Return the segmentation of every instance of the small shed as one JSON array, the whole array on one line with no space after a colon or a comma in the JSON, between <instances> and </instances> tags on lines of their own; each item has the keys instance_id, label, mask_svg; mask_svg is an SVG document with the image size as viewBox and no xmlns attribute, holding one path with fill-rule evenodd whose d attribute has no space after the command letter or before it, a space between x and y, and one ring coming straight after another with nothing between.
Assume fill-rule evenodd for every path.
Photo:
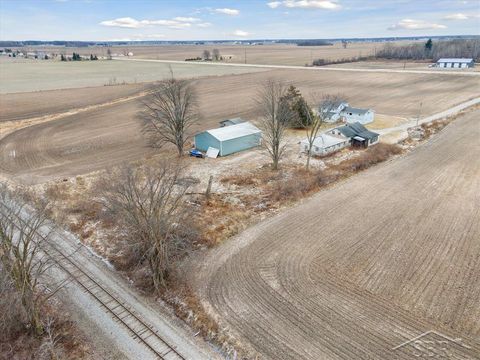
<instances>
[{"instance_id":1,"label":"small shed","mask_svg":"<svg viewBox=\"0 0 480 360\"><path fill-rule=\"evenodd\" d=\"M474 66L474 60L471 58L442 58L437 61L436 66L442 68L473 68Z\"/></svg>"},{"instance_id":2,"label":"small shed","mask_svg":"<svg viewBox=\"0 0 480 360\"><path fill-rule=\"evenodd\" d=\"M209 147L219 149L219 156L224 156L235 153L261 145L261 137L262 133L260 129L259 129L249 122L243 122L243 123L222 127L205 131L194 136L195 148L201 151L207 151Z\"/></svg>"},{"instance_id":3,"label":"small shed","mask_svg":"<svg viewBox=\"0 0 480 360\"><path fill-rule=\"evenodd\" d=\"M246 122L242 118L236 117L238 118L227 119L219 122L220 126L221 127L235 125Z\"/></svg>"},{"instance_id":4,"label":"small shed","mask_svg":"<svg viewBox=\"0 0 480 360\"><path fill-rule=\"evenodd\" d=\"M374 121L374 111L371 109L364 109L347 106L343 108L340 114L341 118L342 118L348 123L353 123L358 122L364 124L370 123Z\"/></svg>"},{"instance_id":5,"label":"small shed","mask_svg":"<svg viewBox=\"0 0 480 360\"><path fill-rule=\"evenodd\" d=\"M343 137L326 134L321 134L315 138L313 143L312 150L312 154L320 156L326 155L332 153L341 149L349 146L350 142L349 139ZM309 141L306 139L300 142L302 152L308 152L309 145Z\"/></svg>"}]
</instances>

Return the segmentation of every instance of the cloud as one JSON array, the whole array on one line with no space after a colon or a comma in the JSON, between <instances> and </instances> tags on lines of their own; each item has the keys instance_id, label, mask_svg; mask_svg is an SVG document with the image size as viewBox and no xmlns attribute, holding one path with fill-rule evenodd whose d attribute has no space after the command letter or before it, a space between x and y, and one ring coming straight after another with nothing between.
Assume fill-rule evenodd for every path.
<instances>
[{"instance_id":1,"label":"cloud","mask_svg":"<svg viewBox=\"0 0 480 360\"><path fill-rule=\"evenodd\" d=\"M100 25L112 27L134 28L138 28L144 26L141 21L128 17L123 17L125 18L119 18L112 20L108 20L100 22Z\"/></svg>"},{"instance_id":2,"label":"cloud","mask_svg":"<svg viewBox=\"0 0 480 360\"><path fill-rule=\"evenodd\" d=\"M282 1L276 1L268 2L266 5L273 9L283 6L289 8L319 9L332 10L336 10L341 7L336 0L286 0Z\"/></svg>"},{"instance_id":3,"label":"cloud","mask_svg":"<svg viewBox=\"0 0 480 360\"><path fill-rule=\"evenodd\" d=\"M206 28L212 26L212 23L206 22L202 23L198 23L197 26L202 28Z\"/></svg>"},{"instance_id":4,"label":"cloud","mask_svg":"<svg viewBox=\"0 0 480 360\"><path fill-rule=\"evenodd\" d=\"M444 29L448 27L442 24L430 23L421 20L405 19L404 19L393 25L387 28L389 30L400 30L404 29L411 30L423 30L440 29Z\"/></svg>"},{"instance_id":5,"label":"cloud","mask_svg":"<svg viewBox=\"0 0 480 360\"><path fill-rule=\"evenodd\" d=\"M267 5L268 6L273 9L277 8L278 7L282 4L280 1L271 1L273 2L268 2Z\"/></svg>"},{"instance_id":6,"label":"cloud","mask_svg":"<svg viewBox=\"0 0 480 360\"><path fill-rule=\"evenodd\" d=\"M137 20L133 18L129 17L124 17L100 22L100 25L112 27L131 28L142 28L152 26L164 26L173 29L183 29L190 28L192 24L190 23L193 22L200 21L200 19L195 18L179 17L169 20Z\"/></svg>"},{"instance_id":7,"label":"cloud","mask_svg":"<svg viewBox=\"0 0 480 360\"><path fill-rule=\"evenodd\" d=\"M250 35L250 33L242 30L235 30L232 34L233 36L240 37L246 37Z\"/></svg>"},{"instance_id":8,"label":"cloud","mask_svg":"<svg viewBox=\"0 0 480 360\"><path fill-rule=\"evenodd\" d=\"M191 17L176 17L172 19L180 22L198 22L202 19Z\"/></svg>"},{"instance_id":9,"label":"cloud","mask_svg":"<svg viewBox=\"0 0 480 360\"><path fill-rule=\"evenodd\" d=\"M214 10L214 12L228 15L232 16L236 16L240 14L240 11L236 9L226 8L218 8Z\"/></svg>"},{"instance_id":10,"label":"cloud","mask_svg":"<svg viewBox=\"0 0 480 360\"><path fill-rule=\"evenodd\" d=\"M455 14L450 14L443 17L444 20L466 20L474 18L480 18L480 15L476 14L471 14L457 13L453 13Z\"/></svg>"}]
</instances>

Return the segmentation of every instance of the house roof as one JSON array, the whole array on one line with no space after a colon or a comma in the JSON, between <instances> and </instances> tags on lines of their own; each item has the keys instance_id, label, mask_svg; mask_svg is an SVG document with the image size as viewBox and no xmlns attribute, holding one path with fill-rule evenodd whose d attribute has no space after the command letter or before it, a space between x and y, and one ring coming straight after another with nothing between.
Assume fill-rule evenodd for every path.
<instances>
[{"instance_id":1,"label":"house roof","mask_svg":"<svg viewBox=\"0 0 480 360\"><path fill-rule=\"evenodd\" d=\"M469 63L473 62L473 59L471 58L442 58L437 61L437 62L458 63Z\"/></svg>"},{"instance_id":2,"label":"house roof","mask_svg":"<svg viewBox=\"0 0 480 360\"><path fill-rule=\"evenodd\" d=\"M346 101L340 100L330 103L326 104L321 104L318 106L320 111L323 110L328 110L329 113L333 112L334 113L338 112L336 111L341 105L345 105L343 106L346 107L349 105Z\"/></svg>"},{"instance_id":3,"label":"house roof","mask_svg":"<svg viewBox=\"0 0 480 360\"><path fill-rule=\"evenodd\" d=\"M224 141L249 135L261 133L261 130L249 122L244 122L239 124L218 128L205 131L220 141Z\"/></svg>"},{"instance_id":4,"label":"house roof","mask_svg":"<svg viewBox=\"0 0 480 360\"><path fill-rule=\"evenodd\" d=\"M232 123L233 124L238 124L243 123L246 121L239 117L236 118L228 119L227 119L220 121L220 125L221 124L228 122Z\"/></svg>"},{"instance_id":5,"label":"house roof","mask_svg":"<svg viewBox=\"0 0 480 360\"><path fill-rule=\"evenodd\" d=\"M347 140L337 137L333 136L323 133L314 139L313 145L318 147L321 148L326 148L339 144L343 143ZM303 139L305 140L302 140L302 144L307 144L309 143L307 139Z\"/></svg>"},{"instance_id":6,"label":"house roof","mask_svg":"<svg viewBox=\"0 0 480 360\"><path fill-rule=\"evenodd\" d=\"M358 115L363 115L367 113L371 109L365 109L350 107L348 106L343 109L342 112L352 113Z\"/></svg>"},{"instance_id":7,"label":"house roof","mask_svg":"<svg viewBox=\"0 0 480 360\"><path fill-rule=\"evenodd\" d=\"M371 139L379 136L379 134L368 130L362 124L358 122L356 122L352 124L349 124L336 128L339 131L345 136L349 138L352 138L356 136L359 136L365 139Z\"/></svg>"}]
</instances>

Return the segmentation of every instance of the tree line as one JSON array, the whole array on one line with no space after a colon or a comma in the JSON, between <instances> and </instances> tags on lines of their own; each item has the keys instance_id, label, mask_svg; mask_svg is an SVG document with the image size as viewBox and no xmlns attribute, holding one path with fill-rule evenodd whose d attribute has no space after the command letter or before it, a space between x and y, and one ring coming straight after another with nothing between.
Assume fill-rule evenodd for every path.
<instances>
[{"instance_id":1,"label":"tree line","mask_svg":"<svg viewBox=\"0 0 480 360\"><path fill-rule=\"evenodd\" d=\"M480 61L480 40L476 39L459 39L447 41L441 41L435 42L430 39L425 43L414 43L402 45L397 45L389 43L385 44L383 48L376 52L377 58L408 60L431 60L436 61L441 58L472 58L476 61Z\"/></svg>"}]
</instances>

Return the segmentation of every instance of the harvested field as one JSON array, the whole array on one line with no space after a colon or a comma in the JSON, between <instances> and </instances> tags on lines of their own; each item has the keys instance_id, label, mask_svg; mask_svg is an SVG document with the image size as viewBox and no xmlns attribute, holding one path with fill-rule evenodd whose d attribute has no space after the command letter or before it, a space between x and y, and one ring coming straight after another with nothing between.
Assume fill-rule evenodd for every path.
<instances>
[{"instance_id":1,"label":"harvested field","mask_svg":"<svg viewBox=\"0 0 480 360\"><path fill-rule=\"evenodd\" d=\"M302 66L307 63L311 63L312 59L321 58L332 60L360 56L369 56L375 54L375 49L384 46L370 42L357 42L349 44L344 50L340 42L331 46L297 46L292 44L252 45L222 45L218 44L198 45L170 45L148 46L114 46L110 48L113 54L124 54L132 51L135 58L174 60L183 60L200 56L205 49L212 51L215 48L219 49L221 55L233 58L225 60L228 62L237 63L245 63L245 50L247 53L247 63L256 64L297 65ZM107 48L103 47L73 48L60 49L57 47L47 47L41 46L34 48L40 51L54 52L55 53L66 52L70 54L74 51L84 55L97 54L100 56L106 56Z\"/></svg>"},{"instance_id":2,"label":"harvested field","mask_svg":"<svg viewBox=\"0 0 480 360\"><path fill-rule=\"evenodd\" d=\"M438 343L456 359L474 359L480 354L480 243L480 156L480 128L477 123L480 111L476 110L460 117L429 142L404 157L370 170L322 192L300 205L251 228L206 256L202 255L188 273L195 277L192 281L207 308L245 342L267 359L408 359L418 357L417 347L410 344L394 349L399 345L425 332L433 331L461 341ZM428 333L423 340L434 341L445 340L440 334Z\"/></svg>"},{"instance_id":3,"label":"harvested field","mask_svg":"<svg viewBox=\"0 0 480 360\"><path fill-rule=\"evenodd\" d=\"M115 100L119 98L126 97L139 93L146 88L146 84L133 84L129 85L103 86L100 87L72 89L54 90L29 93L0 94L0 122L5 121L12 121L44 116L67 111L88 106L97 105Z\"/></svg>"},{"instance_id":4,"label":"harvested field","mask_svg":"<svg viewBox=\"0 0 480 360\"><path fill-rule=\"evenodd\" d=\"M473 91L478 83L477 78L419 74L378 74L345 72L340 76L336 73L323 72L315 73L299 70L275 70L256 73L198 79L199 100L203 119L193 131L216 127L218 121L225 118L239 116L254 120L258 115L254 97L259 84L269 78L278 78L297 85L307 97L310 92L323 93L342 93L353 106L374 108L377 113L405 117L414 117L418 115L419 101L423 101L422 115L427 116L479 95ZM146 147L141 136L136 118L141 98L127 102L108 106L22 129L12 133L0 140L0 170L3 174L29 183L43 181L56 177L76 175L104 168L122 161L137 159L156 152ZM28 98L32 94L19 94L12 97L10 109L23 102L22 95ZM26 106L26 113L30 114L33 108Z\"/></svg>"},{"instance_id":5,"label":"harvested field","mask_svg":"<svg viewBox=\"0 0 480 360\"><path fill-rule=\"evenodd\" d=\"M176 77L182 78L189 77L216 76L231 74L251 73L264 70L255 68L235 67L216 67L200 64L168 64L145 62L95 61L68 62L32 60L17 61L8 59L0 59L1 72L0 77L0 94L10 93L97 86L112 85L116 84L148 82L165 79L170 76L170 67L174 72Z\"/></svg>"}]
</instances>

